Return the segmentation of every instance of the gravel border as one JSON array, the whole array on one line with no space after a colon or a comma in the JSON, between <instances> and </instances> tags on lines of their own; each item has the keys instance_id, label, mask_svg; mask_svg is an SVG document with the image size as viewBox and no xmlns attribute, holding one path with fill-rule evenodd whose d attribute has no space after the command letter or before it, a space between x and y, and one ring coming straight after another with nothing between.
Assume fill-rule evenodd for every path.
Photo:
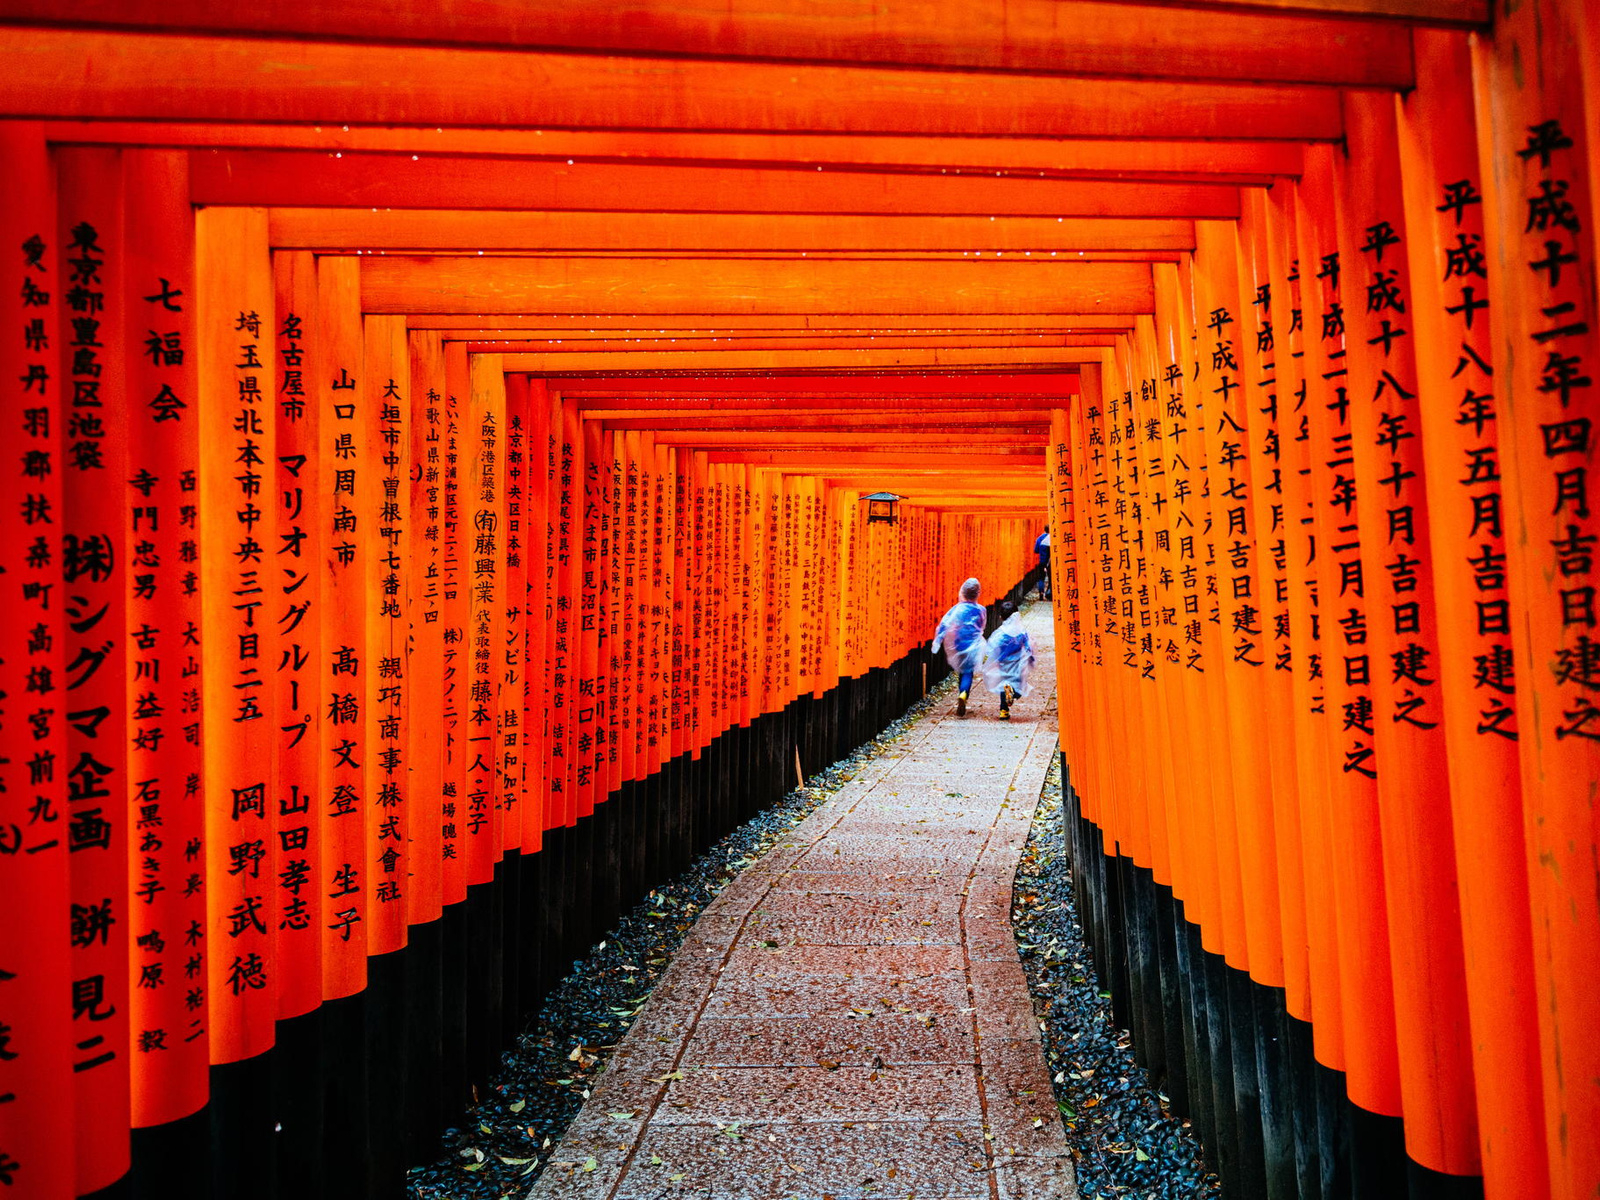
<instances>
[{"instance_id":1,"label":"gravel border","mask_svg":"<svg viewBox=\"0 0 1600 1200\"><path fill-rule=\"evenodd\" d=\"M1188 1120L1171 1113L1168 1098L1152 1087L1145 1071L1134 1061L1129 1032L1115 1027L1109 993L1101 988L1077 914L1062 822L1060 757L1056 755L1049 770L1015 880L1012 916L1020 954L1041 1025L1047 1061L1083 1200L1128 1196L1151 1200L1184 1200L1221 1195L1221 1184L1204 1162L1199 1137Z\"/></svg>"},{"instance_id":2,"label":"gravel border","mask_svg":"<svg viewBox=\"0 0 1600 1200\"><path fill-rule=\"evenodd\" d=\"M513 1047L504 1053L490 1088L465 1113L459 1126L443 1131L443 1154L431 1163L409 1169L404 1194L412 1200L501 1200L526 1195L582 1106L611 1056L704 907L726 886L857 774L862 766L902 740L904 733L954 686L953 677L940 683L875 737L715 843L678 876L653 888L553 990Z\"/></svg>"}]
</instances>

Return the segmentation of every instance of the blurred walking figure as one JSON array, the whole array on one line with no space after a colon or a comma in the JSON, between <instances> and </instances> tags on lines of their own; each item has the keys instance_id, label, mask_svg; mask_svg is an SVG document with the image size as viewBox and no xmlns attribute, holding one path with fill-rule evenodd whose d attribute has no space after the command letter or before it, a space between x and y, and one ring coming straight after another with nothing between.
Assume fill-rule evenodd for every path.
<instances>
[{"instance_id":1,"label":"blurred walking figure","mask_svg":"<svg viewBox=\"0 0 1600 1200\"><path fill-rule=\"evenodd\" d=\"M1050 556L1050 548L1051 544L1050 531L1047 526L1034 543L1034 551L1038 557L1040 573L1038 592L1041 599L1051 599Z\"/></svg>"},{"instance_id":2,"label":"blurred walking figure","mask_svg":"<svg viewBox=\"0 0 1600 1200\"><path fill-rule=\"evenodd\" d=\"M1010 706L1018 698L1028 696L1030 689L1028 679L1036 660L1028 633L1022 626L1021 615L1008 600L1002 607L1003 622L986 641L980 665L986 685L1000 697L1000 720L1010 720Z\"/></svg>"},{"instance_id":3,"label":"blurred walking figure","mask_svg":"<svg viewBox=\"0 0 1600 1200\"><path fill-rule=\"evenodd\" d=\"M956 715L964 715L973 677L985 649L984 634L987 613L977 601L982 586L977 578L969 578L960 587L960 600L941 617L929 651L936 653L942 648L952 669L959 673Z\"/></svg>"}]
</instances>

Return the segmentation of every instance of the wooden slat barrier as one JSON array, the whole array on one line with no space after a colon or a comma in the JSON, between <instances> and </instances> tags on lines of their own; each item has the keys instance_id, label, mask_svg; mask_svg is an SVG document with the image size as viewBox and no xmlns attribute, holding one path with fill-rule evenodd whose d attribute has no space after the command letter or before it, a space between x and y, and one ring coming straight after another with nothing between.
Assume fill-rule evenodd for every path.
<instances>
[{"instance_id":1,"label":"wooden slat barrier","mask_svg":"<svg viewBox=\"0 0 1600 1200\"><path fill-rule=\"evenodd\" d=\"M1576 1199L1600 1194L1600 652L1595 513L1600 7L1588 0L1051 0L890 3L865 24L848 4L731 2L715 19L680 3L392 6L0 1L0 385L9 448L0 493L0 1196L393 1196L557 979L627 905L749 814L879 729L946 672L925 643L962 579L977 574L993 601L1032 577L1037 532L1050 527L1069 844L1094 959L1153 1082L1194 1122L1230 1197ZM903 493L893 524L867 520L867 494Z\"/></svg>"}]
</instances>

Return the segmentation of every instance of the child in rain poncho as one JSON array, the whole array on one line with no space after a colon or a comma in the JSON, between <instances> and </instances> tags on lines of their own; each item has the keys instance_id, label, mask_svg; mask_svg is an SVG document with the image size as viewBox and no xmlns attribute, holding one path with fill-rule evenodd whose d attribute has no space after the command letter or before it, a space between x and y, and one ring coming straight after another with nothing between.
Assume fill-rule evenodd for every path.
<instances>
[{"instance_id":1,"label":"child in rain poncho","mask_svg":"<svg viewBox=\"0 0 1600 1200\"><path fill-rule=\"evenodd\" d=\"M1000 719L1009 720L1011 703L1017 698L1026 696L1029 692L1028 678L1036 661L1028 634L1022 626L1021 616L1008 601L1002 609L1006 619L986 641L980 665L986 685L1001 698Z\"/></svg>"},{"instance_id":2,"label":"child in rain poncho","mask_svg":"<svg viewBox=\"0 0 1600 1200\"><path fill-rule=\"evenodd\" d=\"M983 653L986 612L977 601L981 586L977 579L969 577L960 588L960 600L941 617L929 651L937 653L942 646L951 668L959 673L957 715L964 715L973 677Z\"/></svg>"}]
</instances>

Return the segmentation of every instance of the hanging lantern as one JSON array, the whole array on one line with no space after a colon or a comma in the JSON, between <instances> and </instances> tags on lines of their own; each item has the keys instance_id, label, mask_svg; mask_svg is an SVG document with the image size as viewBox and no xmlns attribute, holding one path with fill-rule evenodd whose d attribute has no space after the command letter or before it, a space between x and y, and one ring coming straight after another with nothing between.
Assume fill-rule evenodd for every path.
<instances>
[{"instance_id":1,"label":"hanging lantern","mask_svg":"<svg viewBox=\"0 0 1600 1200\"><path fill-rule=\"evenodd\" d=\"M868 523L882 522L892 525L896 523L896 503L905 498L890 492L885 491L872 494L866 497L868 508Z\"/></svg>"}]
</instances>

